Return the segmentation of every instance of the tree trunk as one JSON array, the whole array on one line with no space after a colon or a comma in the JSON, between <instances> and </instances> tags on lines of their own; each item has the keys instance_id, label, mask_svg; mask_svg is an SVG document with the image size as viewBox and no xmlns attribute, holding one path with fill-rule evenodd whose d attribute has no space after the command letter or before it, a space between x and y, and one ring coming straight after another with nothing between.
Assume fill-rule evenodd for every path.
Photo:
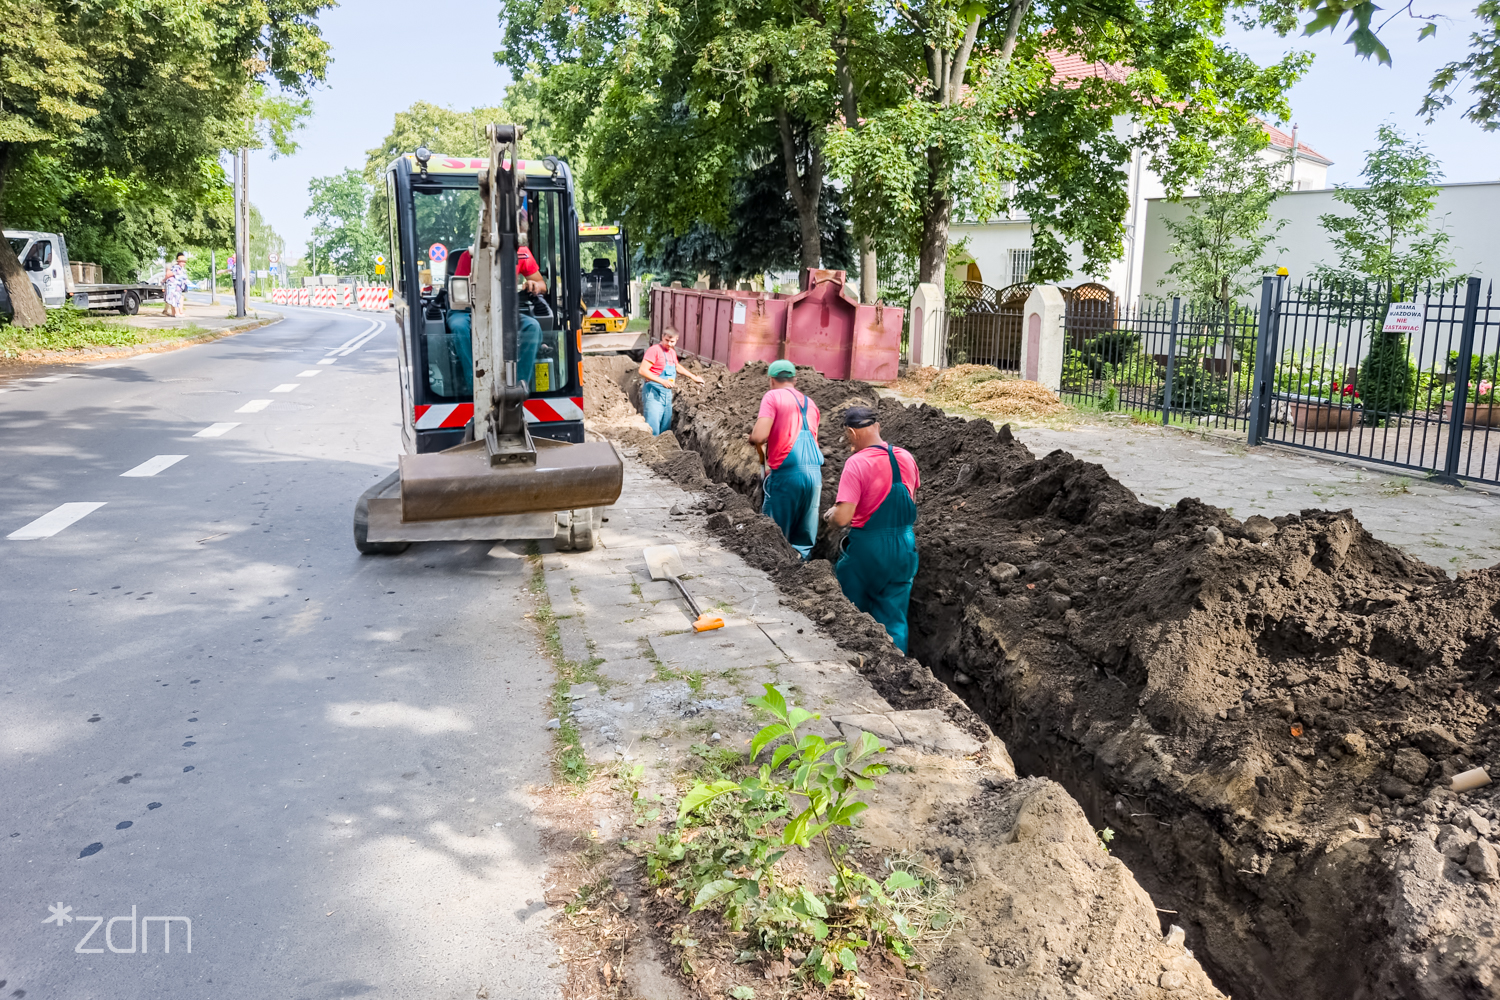
<instances>
[{"instance_id":1,"label":"tree trunk","mask_svg":"<svg viewBox=\"0 0 1500 1000\"><path fill-rule=\"evenodd\" d=\"M778 122L788 187L798 212L801 241L800 262L803 269L821 267L821 232L819 222L819 205L823 182L823 166L821 152L810 135L808 140L809 154L805 168L799 172L799 160L791 122L784 106L777 109Z\"/></svg>"},{"instance_id":2,"label":"tree trunk","mask_svg":"<svg viewBox=\"0 0 1500 1000\"><path fill-rule=\"evenodd\" d=\"M860 293L862 302L868 304L876 302L878 298L878 261L873 239L867 235L859 234L860 262Z\"/></svg>"},{"instance_id":3,"label":"tree trunk","mask_svg":"<svg viewBox=\"0 0 1500 1000\"><path fill-rule=\"evenodd\" d=\"M44 323L46 319L46 307L22 266L10 241L0 237L0 278L9 296L13 312L12 323L20 328L30 328ZM13 149L6 144L0 144L0 233L4 229L3 208L3 195L9 167L16 158Z\"/></svg>"},{"instance_id":4,"label":"tree trunk","mask_svg":"<svg viewBox=\"0 0 1500 1000\"><path fill-rule=\"evenodd\" d=\"M919 260L919 281L945 286L950 217L952 208L952 197L943 183L939 160L943 154L937 149L929 149L929 189L922 208L922 239Z\"/></svg>"}]
</instances>

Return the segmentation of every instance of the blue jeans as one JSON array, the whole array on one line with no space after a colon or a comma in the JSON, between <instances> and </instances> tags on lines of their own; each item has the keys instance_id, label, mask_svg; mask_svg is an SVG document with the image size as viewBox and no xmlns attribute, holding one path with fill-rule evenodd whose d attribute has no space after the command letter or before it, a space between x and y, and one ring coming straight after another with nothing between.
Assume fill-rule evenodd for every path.
<instances>
[{"instance_id":1,"label":"blue jeans","mask_svg":"<svg viewBox=\"0 0 1500 1000\"><path fill-rule=\"evenodd\" d=\"M642 413L653 435L658 435L670 428L673 414L672 409L672 390L655 382L648 382L642 385Z\"/></svg>"},{"instance_id":2,"label":"blue jeans","mask_svg":"<svg viewBox=\"0 0 1500 1000\"><path fill-rule=\"evenodd\" d=\"M518 316L518 336L517 381L524 382L533 390L532 382L537 354L542 338L542 332L539 322L532 316L523 313Z\"/></svg>"}]
</instances>

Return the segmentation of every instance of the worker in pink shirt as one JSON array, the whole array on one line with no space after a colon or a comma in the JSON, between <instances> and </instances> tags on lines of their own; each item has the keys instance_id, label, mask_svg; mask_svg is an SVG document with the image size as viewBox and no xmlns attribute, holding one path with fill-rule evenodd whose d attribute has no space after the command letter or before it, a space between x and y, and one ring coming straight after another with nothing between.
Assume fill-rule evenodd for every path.
<instances>
[{"instance_id":1,"label":"worker in pink shirt","mask_svg":"<svg viewBox=\"0 0 1500 1000\"><path fill-rule=\"evenodd\" d=\"M642 413L654 437L671 427L673 392L677 375L681 374L702 385L704 380L688 369L679 367L679 360L674 348L679 335L674 328L668 327L663 332L660 342L647 347L638 370L644 381L642 389Z\"/></svg>"},{"instance_id":2,"label":"worker in pink shirt","mask_svg":"<svg viewBox=\"0 0 1500 1000\"><path fill-rule=\"evenodd\" d=\"M795 388L796 367L791 361L775 360L767 368L771 388L762 398L756 422L747 440L763 453L763 459L770 470L764 481L763 512L772 518L804 560L808 558L816 539L824 457L817 443L820 414L816 403Z\"/></svg>"},{"instance_id":3,"label":"worker in pink shirt","mask_svg":"<svg viewBox=\"0 0 1500 1000\"><path fill-rule=\"evenodd\" d=\"M842 471L835 503L823 516L833 525L850 528L834 571L848 600L884 626L897 648L904 654L908 646L907 615L911 588L919 564L913 528L918 514L913 496L919 484L919 472L910 452L883 442L875 409L851 406L844 415L845 435L853 450Z\"/></svg>"}]
</instances>

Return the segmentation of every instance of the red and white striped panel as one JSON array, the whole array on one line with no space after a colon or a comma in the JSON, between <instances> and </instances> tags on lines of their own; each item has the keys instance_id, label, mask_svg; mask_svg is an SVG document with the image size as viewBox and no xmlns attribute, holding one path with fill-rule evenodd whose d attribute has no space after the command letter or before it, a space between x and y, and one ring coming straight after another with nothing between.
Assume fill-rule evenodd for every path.
<instances>
[{"instance_id":1,"label":"red and white striped panel","mask_svg":"<svg viewBox=\"0 0 1500 1000\"><path fill-rule=\"evenodd\" d=\"M588 314L587 318L594 319L618 319L625 318L624 314L621 310L610 307L597 307Z\"/></svg>"},{"instance_id":2,"label":"red and white striped panel","mask_svg":"<svg viewBox=\"0 0 1500 1000\"><path fill-rule=\"evenodd\" d=\"M474 417L474 403L419 405L414 407L415 425L416 430L428 430L462 428Z\"/></svg>"},{"instance_id":3,"label":"red and white striped panel","mask_svg":"<svg viewBox=\"0 0 1500 1000\"><path fill-rule=\"evenodd\" d=\"M354 287L350 285L341 285L337 286L338 298L337 305L346 308L351 307L353 303L353 299Z\"/></svg>"},{"instance_id":4,"label":"red and white striped panel","mask_svg":"<svg viewBox=\"0 0 1500 1000\"><path fill-rule=\"evenodd\" d=\"M551 422L583 419L583 397L570 397L566 398L532 398L524 401L525 419L529 422Z\"/></svg>"},{"instance_id":5,"label":"red and white striped panel","mask_svg":"<svg viewBox=\"0 0 1500 1000\"><path fill-rule=\"evenodd\" d=\"M336 304L336 289L333 287L324 287L320 286L312 289L312 305L318 307L334 307Z\"/></svg>"},{"instance_id":6,"label":"red and white striped panel","mask_svg":"<svg viewBox=\"0 0 1500 1000\"><path fill-rule=\"evenodd\" d=\"M311 289L307 288L296 289L297 295L295 304L305 306L310 305L311 293Z\"/></svg>"},{"instance_id":7,"label":"red and white striped panel","mask_svg":"<svg viewBox=\"0 0 1500 1000\"><path fill-rule=\"evenodd\" d=\"M362 310L387 310L391 308L391 290L384 286L365 286L358 289L356 295L358 308Z\"/></svg>"}]
</instances>

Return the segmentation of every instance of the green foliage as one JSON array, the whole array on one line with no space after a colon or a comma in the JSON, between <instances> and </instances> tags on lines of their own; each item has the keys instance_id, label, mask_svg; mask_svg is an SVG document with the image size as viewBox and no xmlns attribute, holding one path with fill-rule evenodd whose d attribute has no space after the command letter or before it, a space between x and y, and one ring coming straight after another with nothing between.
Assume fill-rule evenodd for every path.
<instances>
[{"instance_id":1,"label":"green foliage","mask_svg":"<svg viewBox=\"0 0 1500 1000\"><path fill-rule=\"evenodd\" d=\"M0 358L15 358L25 351L42 350L68 350L105 346L131 346L149 341L193 336L206 332L195 326L165 330L149 330L110 323L86 311L65 306L48 310L44 322L25 329L0 319Z\"/></svg>"},{"instance_id":2,"label":"green foliage","mask_svg":"<svg viewBox=\"0 0 1500 1000\"><path fill-rule=\"evenodd\" d=\"M1069 349L1066 353L1062 369L1060 383L1062 387L1075 389L1083 387L1093 376L1093 372L1079 349Z\"/></svg>"},{"instance_id":3,"label":"green foliage","mask_svg":"<svg viewBox=\"0 0 1500 1000\"><path fill-rule=\"evenodd\" d=\"M746 932L753 950L780 954L793 948L807 955L797 973L827 985L838 975L857 972L857 951L874 945L887 947L901 961L913 960L912 946L934 922L932 909L920 907L926 887L905 868L895 869L882 881L850 868L827 837L833 826L850 826L866 806L853 796L870 789L889 768L873 759L885 749L867 732L854 747L797 730L816 715L789 704L782 691L767 683L764 696L747 700L774 718L752 738L749 757L752 762L769 750L770 758L754 773L737 779L728 775L694 784L679 803L676 827L660 836L647 856L648 874L657 885L670 884L694 910L714 909L734 932ZM775 869L792 846L807 847L819 841L835 869L826 889L790 884ZM679 938L689 970L695 956L696 940Z\"/></svg>"},{"instance_id":4,"label":"green foliage","mask_svg":"<svg viewBox=\"0 0 1500 1000\"><path fill-rule=\"evenodd\" d=\"M1442 278L1454 262L1445 253L1451 234L1429 228L1428 220L1437 198L1441 169L1419 140L1408 139L1391 124L1381 124L1377 134L1379 145L1367 153L1361 174L1368 186L1361 189L1338 187L1333 198L1353 209L1353 216L1324 214L1318 218L1338 256L1337 265L1316 265L1315 275L1325 283L1347 286L1379 282L1392 297L1412 297L1423 283Z\"/></svg>"},{"instance_id":5,"label":"green foliage","mask_svg":"<svg viewBox=\"0 0 1500 1000\"><path fill-rule=\"evenodd\" d=\"M1261 155L1269 140L1257 123L1252 123L1205 147L1206 159L1196 181L1197 193L1189 204L1189 215L1183 220L1163 220L1171 240L1169 252L1175 259L1160 284L1170 284L1193 302L1225 308L1257 285L1260 275L1275 265L1264 260L1268 247L1287 220L1279 220L1267 229L1271 205L1280 192L1281 162L1267 162Z\"/></svg>"},{"instance_id":6,"label":"green foliage","mask_svg":"<svg viewBox=\"0 0 1500 1000\"><path fill-rule=\"evenodd\" d=\"M1305 397L1311 400L1353 405L1360 403L1359 390L1346 379L1343 368L1325 347L1310 351L1287 351L1273 373L1275 393Z\"/></svg>"},{"instance_id":7,"label":"green foliage","mask_svg":"<svg viewBox=\"0 0 1500 1000\"><path fill-rule=\"evenodd\" d=\"M356 170L347 167L341 174L313 179L309 182L310 204L304 215L314 220L309 252L315 256L319 268L325 272L369 277L374 274L374 258L386 245L386 227L372 224L369 211L371 189Z\"/></svg>"},{"instance_id":8,"label":"green foliage","mask_svg":"<svg viewBox=\"0 0 1500 1000\"><path fill-rule=\"evenodd\" d=\"M1408 340L1401 334L1381 332L1374 337L1369 351L1360 365L1357 385L1366 423L1374 423L1380 419L1404 412L1414 405L1418 381L1416 366L1410 359Z\"/></svg>"},{"instance_id":9,"label":"green foliage","mask_svg":"<svg viewBox=\"0 0 1500 1000\"><path fill-rule=\"evenodd\" d=\"M1225 413L1229 402L1229 385L1226 377L1213 374L1206 370L1197 356L1181 356L1173 360L1172 371L1170 405L1173 410L1195 413ZM1161 405L1169 387L1164 384L1157 394L1157 405Z\"/></svg>"},{"instance_id":10,"label":"green foliage","mask_svg":"<svg viewBox=\"0 0 1500 1000\"><path fill-rule=\"evenodd\" d=\"M1081 343L1079 352L1081 360L1089 369L1091 378L1103 378L1110 377L1109 369L1116 365L1127 364L1140 353L1140 335L1131 330L1118 330L1100 334Z\"/></svg>"}]
</instances>

